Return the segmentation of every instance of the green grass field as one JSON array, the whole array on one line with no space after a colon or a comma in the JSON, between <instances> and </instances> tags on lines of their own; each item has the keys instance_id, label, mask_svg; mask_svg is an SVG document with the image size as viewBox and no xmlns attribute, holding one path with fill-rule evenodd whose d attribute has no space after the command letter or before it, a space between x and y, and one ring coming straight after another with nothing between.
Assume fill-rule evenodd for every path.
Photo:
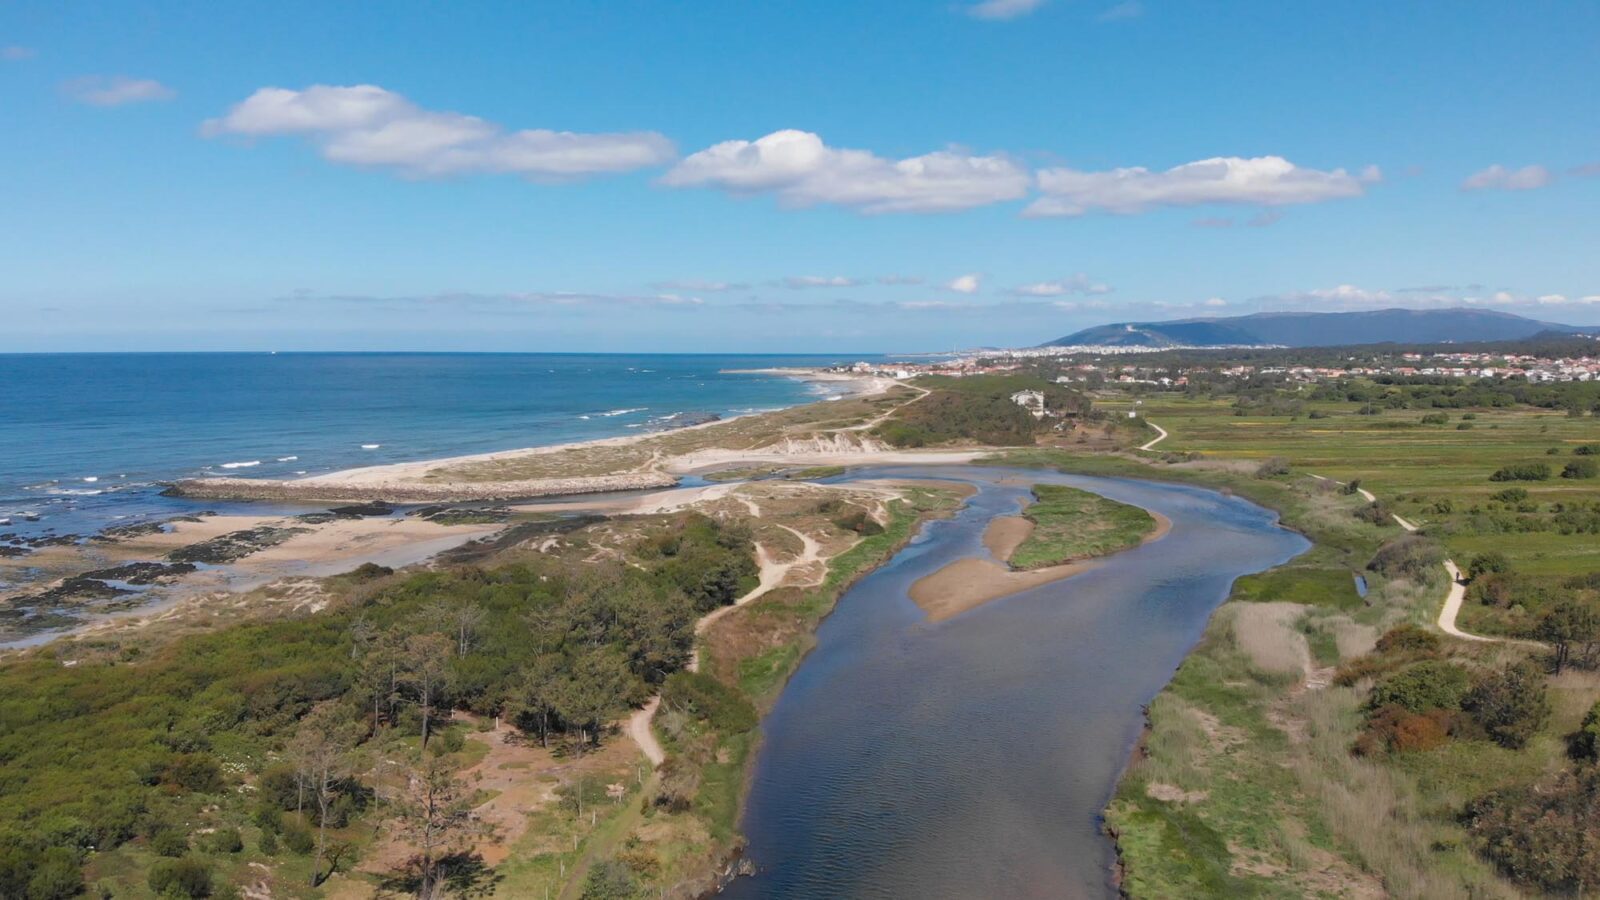
<instances>
[{"instance_id":1,"label":"green grass field","mask_svg":"<svg viewBox=\"0 0 1600 900\"><path fill-rule=\"evenodd\" d=\"M1156 528L1156 523L1149 513L1139 507L1110 500L1092 493L1064 486L1039 484L1033 488L1036 501L1025 510L1024 516L1034 524L1034 530L1013 552L1009 563L1020 569L1040 568L1113 553L1137 545Z\"/></svg>"}]
</instances>

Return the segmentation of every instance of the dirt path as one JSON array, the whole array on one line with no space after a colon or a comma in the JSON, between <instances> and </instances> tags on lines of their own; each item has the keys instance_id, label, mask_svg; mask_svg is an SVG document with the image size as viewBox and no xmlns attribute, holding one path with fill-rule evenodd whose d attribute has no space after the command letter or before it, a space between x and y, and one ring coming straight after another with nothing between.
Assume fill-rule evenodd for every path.
<instances>
[{"instance_id":1,"label":"dirt path","mask_svg":"<svg viewBox=\"0 0 1600 900\"><path fill-rule=\"evenodd\" d=\"M1158 433L1158 437L1151 440L1137 448L1141 451L1148 451L1153 449L1155 445L1166 439L1169 435L1163 428L1146 418L1145 422Z\"/></svg>"},{"instance_id":2,"label":"dirt path","mask_svg":"<svg viewBox=\"0 0 1600 900\"><path fill-rule=\"evenodd\" d=\"M760 579L755 587L729 605L717 609L697 620L694 631L697 636L722 617L762 596L783 584L792 571L819 563L825 563L820 544L812 537L797 529L779 524L779 528L789 532L802 542L802 552L788 562L777 562L763 543L755 544ZM651 724L660 704L659 693L642 707L631 714L624 725L625 733L635 742L654 768L665 762L665 752L653 732ZM699 650L696 646L686 667L691 672L699 671ZM760 508L752 499L740 497L753 517L760 517ZM826 578L825 565L820 574L806 581L803 586L814 586Z\"/></svg>"},{"instance_id":3,"label":"dirt path","mask_svg":"<svg viewBox=\"0 0 1600 900\"><path fill-rule=\"evenodd\" d=\"M1501 642L1525 644L1531 646L1539 646L1536 642L1486 636L1463 632L1455 623L1464 600L1466 585L1459 568L1453 560L1446 558L1442 564L1450 578L1450 586L1437 620L1438 627L1447 634L1458 639L1481 642ZM1392 514L1393 521L1408 533L1416 532L1420 526L1397 514ZM1358 487L1356 492L1368 502L1377 502L1376 496L1367 489ZM1312 475L1315 480L1333 481L1324 476ZM1334 480L1334 484L1344 484Z\"/></svg>"}]
</instances>

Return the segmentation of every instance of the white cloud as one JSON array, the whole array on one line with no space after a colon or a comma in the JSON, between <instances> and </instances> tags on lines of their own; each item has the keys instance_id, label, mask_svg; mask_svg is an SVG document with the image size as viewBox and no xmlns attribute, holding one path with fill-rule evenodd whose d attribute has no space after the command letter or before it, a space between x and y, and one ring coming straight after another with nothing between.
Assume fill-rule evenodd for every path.
<instances>
[{"instance_id":1,"label":"white cloud","mask_svg":"<svg viewBox=\"0 0 1600 900\"><path fill-rule=\"evenodd\" d=\"M984 0L966 7L964 11L971 17L988 20L1009 20L1030 14L1042 6L1046 0Z\"/></svg>"},{"instance_id":2,"label":"white cloud","mask_svg":"<svg viewBox=\"0 0 1600 900\"><path fill-rule=\"evenodd\" d=\"M1069 294L1104 294L1111 293L1113 289L1109 285L1094 281L1081 272L1069 278L1021 285L1010 289L1008 293L1017 296L1042 297L1061 296Z\"/></svg>"},{"instance_id":3,"label":"white cloud","mask_svg":"<svg viewBox=\"0 0 1600 900\"><path fill-rule=\"evenodd\" d=\"M652 286L658 289L667 291L678 290L697 292L720 292L746 289L748 284L712 280L694 279L684 279L668 280L654 283Z\"/></svg>"},{"instance_id":4,"label":"white cloud","mask_svg":"<svg viewBox=\"0 0 1600 900\"><path fill-rule=\"evenodd\" d=\"M981 287L982 275L978 273L969 273L958 276L944 285L945 289L964 294L975 294Z\"/></svg>"},{"instance_id":5,"label":"white cloud","mask_svg":"<svg viewBox=\"0 0 1600 900\"><path fill-rule=\"evenodd\" d=\"M1141 17L1145 11L1140 0L1125 0L1106 9L1097 16L1097 22L1111 22L1132 19Z\"/></svg>"},{"instance_id":6,"label":"white cloud","mask_svg":"<svg viewBox=\"0 0 1600 900\"><path fill-rule=\"evenodd\" d=\"M1005 156L972 156L951 149L900 160L885 159L868 151L827 147L817 134L796 130L782 130L752 141L736 140L719 143L683 159L661 179L664 184L676 187L711 187L737 194L774 193L785 205L801 207L826 203L855 208L865 213L938 212L965 209L1020 198L1028 191L1030 176L1025 169Z\"/></svg>"},{"instance_id":7,"label":"white cloud","mask_svg":"<svg viewBox=\"0 0 1600 900\"><path fill-rule=\"evenodd\" d=\"M168 100L176 96L176 92L157 81L149 79L135 79L122 76L107 77L87 76L66 82L62 87L68 95L79 102L91 105L109 107L137 103Z\"/></svg>"},{"instance_id":8,"label":"white cloud","mask_svg":"<svg viewBox=\"0 0 1600 900\"><path fill-rule=\"evenodd\" d=\"M19 62L34 58L37 54L33 48L17 45L0 46L0 60L11 62Z\"/></svg>"},{"instance_id":9,"label":"white cloud","mask_svg":"<svg viewBox=\"0 0 1600 900\"><path fill-rule=\"evenodd\" d=\"M804 276L789 276L782 279L781 284L786 287L794 289L825 287L852 287L861 283L856 279L843 276L828 276L806 275Z\"/></svg>"},{"instance_id":10,"label":"white cloud","mask_svg":"<svg viewBox=\"0 0 1600 900\"><path fill-rule=\"evenodd\" d=\"M1211 297L1202 302L1202 306L1213 308L1218 308L1228 306L1228 301L1219 297Z\"/></svg>"},{"instance_id":11,"label":"white cloud","mask_svg":"<svg viewBox=\"0 0 1600 900\"><path fill-rule=\"evenodd\" d=\"M702 298L666 293L647 295L624 295L563 291L536 291L495 293L449 292L431 294L391 296L336 294L320 294L304 289L276 299L286 302L307 303L335 303L394 308L462 307L483 310L495 309L508 310L527 309L572 310L591 308L657 308L693 310L706 306Z\"/></svg>"},{"instance_id":12,"label":"white cloud","mask_svg":"<svg viewBox=\"0 0 1600 900\"><path fill-rule=\"evenodd\" d=\"M206 121L201 132L208 136L234 135L250 137L301 135L316 145L326 160L344 164L391 168L411 177L438 177L473 173L514 174L537 180L557 180L601 173L623 172L664 164L674 156L673 144L656 132L580 133L533 129L510 131L499 125L474 116L423 109L399 94L371 85L341 86L315 85L302 91L271 87L260 89L219 118Z\"/></svg>"},{"instance_id":13,"label":"white cloud","mask_svg":"<svg viewBox=\"0 0 1600 900\"><path fill-rule=\"evenodd\" d=\"M1092 173L1065 168L1041 169L1037 174L1038 185L1044 196L1031 203L1024 213L1031 216L1079 216L1098 209L1124 215L1163 206L1184 206L1215 203L1265 205L1303 204L1362 195L1367 184L1381 180L1379 169L1371 166L1354 176L1342 168L1326 171L1300 167L1279 156L1248 158L1233 157L1214 158L1188 163L1158 173L1139 166Z\"/></svg>"},{"instance_id":14,"label":"white cloud","mask_svg":"<svg viewBox=\"0 0 1600 900\"><path fill-rule=\"evenodd\" d=\"M1465 191L1490 190L1504 190L1515 191L1536 189L1549 185L1554 179L1553 174L1542 165L1531 165L1511 171L1499 164L1490 166L1467 177L1461 184L1461 189Z\"/></svg>"},{"instance_id":15,"label":"white cloud","mask_svg":"<svg viewBox=\"0 0 1600 900\"><path fill-rule=\"evenodd\" d=\"M887 285L919 285L925 282L923 278L916 276L887 275L885 276L880 276L875 279L878 284Z\"/></svg>"}]
</instances>

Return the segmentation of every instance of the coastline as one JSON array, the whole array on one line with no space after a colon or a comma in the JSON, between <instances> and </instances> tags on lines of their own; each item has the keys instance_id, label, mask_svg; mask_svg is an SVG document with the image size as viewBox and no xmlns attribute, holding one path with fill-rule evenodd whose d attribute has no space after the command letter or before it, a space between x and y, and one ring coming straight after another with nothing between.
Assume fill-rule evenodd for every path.
<instances>
[{"instance_id":1,"label":"coastline","mask_svg":"<svg viewBox=\"0 0 1600 900\"><path fill-rule=\"evenodd\" d=\"M732 372L778 376L809 382L844 386L837 396L763 412L745 413L664 431L353 468L300 478L282 480L224 477L185 479L174 482L168 490L172 496L198 499L273 501L431 503L511 500L672 487L679 482L677 475L694 468L746 457L718 458L719 448L709 448L689 463L673 466L677 459L660 460L654 453L645 465L629 471L559 477L469 481L443 477L441 473L488 464L524 462L554 455L633 448L670 436L678 436L843 398L871 398L887 393L899 383L885 377L796 368L778 369L726 370ZM797 458L804 454L771 454ZM767 455L749 455L753 460Z\"/></svg>"}]
</instances>

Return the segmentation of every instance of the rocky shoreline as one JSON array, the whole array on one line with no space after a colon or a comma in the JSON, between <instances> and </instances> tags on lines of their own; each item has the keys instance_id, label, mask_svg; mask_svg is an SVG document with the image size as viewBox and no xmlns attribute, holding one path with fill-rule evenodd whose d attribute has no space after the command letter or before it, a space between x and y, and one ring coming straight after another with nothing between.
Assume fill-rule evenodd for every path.
<instances>
[{"instance_id":1,"label":"rocky shoreline","mask_svg":"<svg viewBox=\"0 0 1600 900\"><path fill-rule=\"evenodd\" d=\"M168 495L196 499L229 500L425 504L515 500L579 494L667 488L676 486L678 478L661 472L640 472L613 475L510 481L460 482L428 482L404 481L346 484L320 480L296 480L280 481L222 477L184 480L175 483L165 491Z\"/></svg>"}]
</instances>

